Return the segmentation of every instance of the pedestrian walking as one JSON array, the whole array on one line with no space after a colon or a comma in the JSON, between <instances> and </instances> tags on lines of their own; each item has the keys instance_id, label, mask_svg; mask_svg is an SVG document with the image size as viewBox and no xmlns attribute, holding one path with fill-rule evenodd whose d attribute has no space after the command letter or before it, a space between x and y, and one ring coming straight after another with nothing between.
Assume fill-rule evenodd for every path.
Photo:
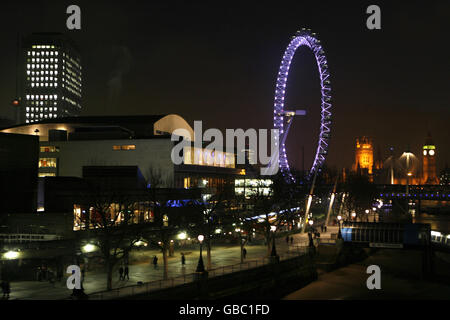
<instances>
[{"instance_id":1,"label":"pedestrian walking","mask_svg":"<svg viewBox=\"0 0 450 320\"><path fill-rule=\"evenodd\" d=\"M119 277L120 275L119 280L120 280L124 279L123 278L124 267L123 269L122 265L119 269Z\"/></svg>"},{"instance_id":2,"label":"pedestrian walking","mask_svg":"<svg viewBox=\"0 0 450 320\"><path fill-rule=\"evenodd\" d=\"M153 259L153 263L155 270L157 267L157 263L158 259L156 255L155 255Z\"/></svg>"},{"instance_id":3,"label":"pedestrian walking","mask_svg":"<svg viewBox=\"0 0 450 320\"><path fill-rule=\"evenodd\" d=\"M245 260L247 253L247 251L244 247L243 249L243 257Z\"/></svg>"},{"instance_id":4,"label":"pedestrian walking","mask_svg":"<svg viewBox=\"0 0 450 320\"><path fill-rule=\"evenodd\" d=\"M293 243L293 241L294 239L292 235L290 238L291 246Z\"/></svg>"},{"instance_id":5,"label":"pedestrian walking","mask_svg":"<svg viewBox=\"0 0 450 320\"><path fill-rule=\"evenodd\" d=\"M186 259L184 253L181 253L181 260L182 266L184 266L186 261Z\"/></svg>"},{"instance_id":6,"label":"pedestrian walking","mask_svg":"<svg viewBox=\"0 0 450 320\"><path fill-rule=\"evenodd\" d=\"M129 269L128 265L126 265L124 271L124 275L123 277L124 281L126 276L128 281L129 279Z\"/></svg>"},{"instance_id":7,"label":"pedestrian walking","mask_svg":"<svg viewBox=\"0 0 450 320\"><path fill-rule=\"evenodd\" d=\"M82 282L84 282L85 276L85 268L83 265L83 269L81 271L82 276L81 281Z\"/></svg>"},{"instance_id":8,"label":"pedestrian walking","mask_svg":"<svg viewBox=\"0 0 450 320\"><path fill-rule=\"evenodd\" d=\"M54 287L55 283L55 275L53 271L51 270L49 270L48 273L48 280L50 284Z\"/></svg>"},{"instance_id":9,"label":"pedestrian walking","mask_svg":"<svg viewBox=\"0 0 450 320\"><path fill-rule=\"evenodd\" d=\"M57 273L57 279L55 279L59 282L61 281L63 277L63 273L61 268L59 267L58 266Z\"/></svg>"},{"instance_id":10,"label":"pedestrian walking","mask_svg":"<svg viewBox=\"0 0 450 320\"><path fill-rule=\"evenodd\" d=\"M312 233L310 232L308 232L309 244L310 247L313 247L314 246L313 241Z\"/></svg>"},{"instance_id":11,"label":"pedestrian walking","mask_svg":"<svg viewBox=\"0 0 450 320\"><path fill-rule=\"evenodd\" d=\"M3 294L2 298L4 299L6 296L6 283L7 282L3 281L1 283L2 294Z\"/></svg>"},{"instance_id":12,"label":"pedestrian walking","mask_svg":"<svg viewBox=\"0 0 450 320\"><path fill-rule=\"evenodd\" d=\"M3 298L9 299L10 295L10 283L7 281L2 281L2 288Z\"/></svg>"},{"instance_id":13,"label":"pedestrian walking","mask_svg":"<svg viewBox=\"0 0 450 320\"><path fill-rule=\"evenodd\" d=\"M324 232L327 232L327 226L325 224L324 228Z\"/></svg>"},{"instance_id":14,"label":"pedestrian walking","mask_svg":"<svg viewBox=\"0 0 450 320\"><path fill-rule=\"evenodd\" d=\"M48 276L48 270L46 266L43 266L41 270L42 272L42 280L46 281Z\"/></svg>"},{"instance_id":15,"label":"pedestrian walking","mask_svg":"<svg viewBox=\"0 0 450 320\"><path fill-rule=\"evenodd\" d=\"M322 234L324 230L324 226L322 225L321 225L321 230Z\"/></svg>"},{"instance_id":16,"label":"pedestrian walking","mask_svg":"<svg viewBox=\"0 0 450 320\"><path fill-rule=\"evenodd\" d=\"M286 236L286 243L289 244L289 236Z\"/></svg>"},{"instance_id":17,"label":"pedestrian walking","mask_svg":"<svg viewBox=\"0 0 450 320\"><path fill-rule=\"evenodd\" d=\"M42 276L41 273L41 269L39 266L36 271L36 279L37 281L41 281Z\"/></svg>"}]
</instances>

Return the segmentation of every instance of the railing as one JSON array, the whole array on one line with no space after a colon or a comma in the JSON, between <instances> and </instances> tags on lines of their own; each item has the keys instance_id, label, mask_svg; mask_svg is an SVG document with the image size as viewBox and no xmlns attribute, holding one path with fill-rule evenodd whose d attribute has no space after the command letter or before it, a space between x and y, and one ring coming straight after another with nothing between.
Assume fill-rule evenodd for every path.
<instances>
[{"instance_id":1,"label":"railing","mask_svg":"<svg viewBox=\"0 0 450 320\"><path fill-rule=\"evenodd\" d=\"M328 238L317 238L320 245L321 244L334 244L332 245L336 244L336 239Z\"/></svg>"},{"instance_id":2,"label":"railing","mask_svg":"<svg viewBox=\"0 0 450 320\"><path fill-rule=\"evenodd\" d=\"M163 280L158 280L135 285L117 288L109 291L100 292L89 294L89 300L107 300L116 298L136 295L141 294L146 294L150 292L173 287L194 282L198 274L194 273L191 273ZM208 270L208 278L216 277L235 272L257 268L270 263L270 258L265 257L246 261L242 263L226 266ZM303 255L309 252L308 247L297 245L290 245L287 251L280 255L279 256L281 261L289 259ZM308 243L303 241L300 243Z\"/></svg>"}]
</instances>

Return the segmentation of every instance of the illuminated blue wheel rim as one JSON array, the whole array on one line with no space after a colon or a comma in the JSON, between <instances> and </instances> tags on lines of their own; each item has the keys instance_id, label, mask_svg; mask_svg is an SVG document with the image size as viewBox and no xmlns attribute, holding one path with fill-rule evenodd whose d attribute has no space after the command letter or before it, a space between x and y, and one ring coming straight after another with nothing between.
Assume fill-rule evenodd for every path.
<instances>
[{"instance_id":1,"label":"illuminated blue wheel rim","mask_svg":"<svg viewBox=\"0 0 450 320\"><path fill-rule=\"evenodd\" d=\"M274 106L274 128L279 130L281 136L284 132L284 125L285 121L284 116L285 111L284 107L285 94L290 65L297 49L302 46L308 47L314 54L320 75L321 97L321 111L320 132L316 152L312 166L307 177L311 178L317 171L320 171L326 159L331 131L331 106L331 95L330 76L326 57L320 41L309 29L303 29L295 34L292 38L284 53L279 70L276 83ZM286 181L292 182L295 180L290 169L287 157L285 142L279 145L279 168Z\"/></svg>"}]
</instances>

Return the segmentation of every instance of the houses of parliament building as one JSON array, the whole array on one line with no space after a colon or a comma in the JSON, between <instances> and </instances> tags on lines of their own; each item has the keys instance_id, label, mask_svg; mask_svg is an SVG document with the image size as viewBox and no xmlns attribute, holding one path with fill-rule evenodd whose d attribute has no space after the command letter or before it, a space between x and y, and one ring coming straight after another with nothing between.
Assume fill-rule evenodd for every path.
<instances>
[{"instance_id":1,"label":"houses of parliament building","mask_svg":"<svg viewBox=\"0 0 450 320\"><path fill-rule=\"evenodd\" d=\"M371 138L365 136L356 138L355 155L355 160L352 169L356 172L367 175L371 181L380 184L400 184L423 185L437 185L441 183L438 177L436 165L437 149L433 141L430 133L428 133L423 146L421 155L417 156L408 150L404 152L399 158L395 157L393 152L393 148L390 148L390 155L384 162L381 155L380 149L377 150L375 156L373 141Z\"/></svg>"}]
</instances>

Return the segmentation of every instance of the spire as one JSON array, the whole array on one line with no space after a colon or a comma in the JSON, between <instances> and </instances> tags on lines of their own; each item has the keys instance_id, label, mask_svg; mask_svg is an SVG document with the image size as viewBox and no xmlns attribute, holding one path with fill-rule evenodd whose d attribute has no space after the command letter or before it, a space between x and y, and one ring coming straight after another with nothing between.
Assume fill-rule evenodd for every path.
<instances>
[{"instance_id":1,"label":"spire","mask_svg":"<svg viewBox=\"0 0 450 320\"><path fill-rule=\"evenodd\" d=\"M434 143L432 139L431 133L432 132L428 131L427 136L425 143L425 145L434 145Z\"/></svg>"}]
</instances>

